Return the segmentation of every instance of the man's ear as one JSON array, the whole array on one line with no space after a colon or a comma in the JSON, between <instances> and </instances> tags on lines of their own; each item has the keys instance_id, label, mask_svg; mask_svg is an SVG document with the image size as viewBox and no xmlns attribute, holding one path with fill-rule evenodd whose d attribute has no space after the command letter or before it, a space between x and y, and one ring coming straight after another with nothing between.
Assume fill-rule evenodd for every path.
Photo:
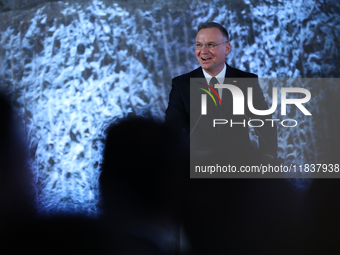
<instances>
[{"instance_id":1,"label":"man's ear","mask_svg":"<svg viewBox=\"0 0 340 255\"><path fill-rule=\"evenodd\" d=\"M231 45L230 42L227 42L226 44L226 48L225 55L227 56L229 53L231 49Z\"/></svg>"}]
</instances>

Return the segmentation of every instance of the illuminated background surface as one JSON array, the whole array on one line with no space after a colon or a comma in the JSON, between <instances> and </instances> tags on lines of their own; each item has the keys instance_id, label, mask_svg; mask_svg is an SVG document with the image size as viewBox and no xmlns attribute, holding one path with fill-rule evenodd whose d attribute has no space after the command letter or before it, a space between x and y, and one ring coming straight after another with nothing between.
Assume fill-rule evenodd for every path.
<instances>
[{"instance_id":1,"label":"illuminated background surface","mask_svg":"<svg viewBox=\"0 0 340 255\"><path fill-rule=\"evenodd\" d=\"M131 114L142 115L148 114L163 120L171 85L171 78L198 67L194 52L193 42L198 24L207 21L215 21L227 26L231 38L232 50L226 59L230 65L257 74L262 77L339 77L340 5L335 1L326 5L320 1L213 1L208 3L199 1L178 5L154 4L146 2L143 6L114 3L110 1L51 2L22 10L7 11L0 14L0 75L2 90L11 95L22 118L31 143L31 150L35 155L32 163L41 211L97 212L99 172L102 146L100 141L103 129L113 119ZM339 142L338 129L339 106L335 103L340 90L320 89L312 97L313 119L304 122L298 112L291 112L287 115L300 121L299 128L279 129L279 156L294 163L330 161L336 158L339 150L335 149ZM267 89L263 88L268 99Z\"/></svg>"}]
</instances>

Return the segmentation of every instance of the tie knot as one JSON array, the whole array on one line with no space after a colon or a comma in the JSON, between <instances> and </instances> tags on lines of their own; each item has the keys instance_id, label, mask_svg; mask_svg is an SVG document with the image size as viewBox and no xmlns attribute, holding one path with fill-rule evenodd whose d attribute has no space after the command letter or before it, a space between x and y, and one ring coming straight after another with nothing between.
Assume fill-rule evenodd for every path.
<instances>
[{"instance_id":1,"label":"tie knot","mask_svg":"<svg viewBox=\"0 0 340 255\"><path fill-rule=\"evenodd\" d=\"M210 86L213 87L214 87L214 85L219 83L216 77L212 77L209 83Z\"/></svg>"}]
</instances>

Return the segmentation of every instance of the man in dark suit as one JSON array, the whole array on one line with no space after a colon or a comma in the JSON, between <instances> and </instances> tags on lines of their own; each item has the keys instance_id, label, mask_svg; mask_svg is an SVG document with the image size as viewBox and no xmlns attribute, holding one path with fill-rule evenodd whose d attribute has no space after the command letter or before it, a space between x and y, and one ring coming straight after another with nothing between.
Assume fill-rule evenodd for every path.
<instances>
[{"instance_id":1,"label":"man in dark suit","mask_svg":"<svg viewBox=\"0 0 340 255\"><path fill-rule=\"evenodd\" d=\"M212 22L201 24L198 28L195 45L195 54L201 66L190 72L174 78L172 81L172 89L170 94L169 103L166 113L166 123L172 124L176 126L184 129L186 136L190 136L191 141L195 141L195 148L199 150L204 150L207 148L214 148L214 152L218 151L225 155L230 159L235 159L235 155L251 155L254 151L250 142L249 136L248 123L249 119L261 119L265 124L261 127L255 129L259 138L259 150L256 155L271 160L277 157L277 137L276 126L270 121L266 121L266 119L271 119L271 115L261 116L257 116L250 112L247 106L247 88L252 86L253 92L253 104L255 109L262 110L268 109L268 106L264 99L262 91L258 84L256 75L251 73L244 72L232 67L225 63L225 58L231 49L228 33L222 25ZM201 101L200 97L190 98L190 78L205 78L207 85L213 81L220 84L232 84L241 89L245 97L245 115L233 115L233 100L231 92L227 89L216 89L223 103L223 108L221 106L218 114L219 118L226 119L235 123L244 123L244 125L240 124L231 125L219 125L215 128L212 127L212 119L216 114L209 114L209 110L214 107L208 107L208 114L202 118L200 110L190 112L190 108L201 108ZM254 78L252 79L239 79L241 78ZM254 126L262 123L258 122ZM205 139L201 139L204 135Z\"/></svg>"},{"instance_id":2,"label":"man in dark suit","mask_svg":"<svg viewBox=\"0 0 340 255\"><path fill-rule=\"evenodd\" d=\"M252 87L254 108L260 110L268 109L255 74L247 73L231 67L225 63L225 57L231 51L227 30L218 23L209 22L199 25L195 43L195 54L201 67L173 79L168 108L166 112L166 123L171 124L181 129L190 139L190 143L196 143L194 147L198 150L213 149L212 153L220 154L215 159L225 156L226 162L234 163L236 158L241 158L237 163L250 163L249 158L256 159L262 157L269 161L276 157L277 149L277 140L276 127L271 127L271 122L266 122L264 126L257 129L259 136L259 150L251 149L251 145L248 132L248 118L265 120L271 119L271 115L263 116L254 116L245 105L245 115L233 115L232 95L228 89L216 89L224 106L209 104L209 95L207 99L207 115L201 116L200 106L201 108L200 94L204 93L195 87L194 91L200 95L194 98L190 94L190 78L205 78L205 84L211 84L212 77L216 77L218 84L231 84L240 88L247 100L247 87ZM268 217L259 207L264 205L271 206L273 201L262 198L270 194L277 194L266 188L267 182L256 179L197 179L186 180L185 184L186 190L182 193L186 202L183 209L183 224L189 238L193 254L209 254L250 253L262 236L265 231L260 232L263 220L261 216ZM213 129L210 115L217 114L225 119L241 122L245 119L246 126L238 125L231 127L227 125L220 125ZM212 154L201 157L204 164ZM249 196L257 191L260 195ZM212 109L216 109L217 113L211 112ZM189 153L193 154L192 145ZM203 136L208 139L201 140Z\"/></svg>"}]
</instances>

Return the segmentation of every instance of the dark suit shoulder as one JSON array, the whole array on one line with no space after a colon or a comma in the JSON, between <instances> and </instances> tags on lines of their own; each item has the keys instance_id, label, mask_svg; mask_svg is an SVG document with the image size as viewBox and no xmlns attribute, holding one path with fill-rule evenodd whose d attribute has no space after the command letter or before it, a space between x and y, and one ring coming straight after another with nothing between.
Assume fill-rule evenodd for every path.
<instances>
[{"instance_id":1,"label":"dark suit shoulder","mask_svg":"<svg viewBox=\"0 0 340 255\"><path fill-rule=\"evenodd\" d=\"M173 78L173 82L178 82L182 83L184 81L190 81L190 78L204 78L203 72L201 67L200 67L196 69L187 73L177 76Z\"/></svg>"},{"instance_id":2,"label":"dark suit shoulder","mask_svg":"<svg viewBox=\"0 0 340 255\"><path fill-rule=\"evenodd\" d=\"M235 78L245 77L246 78L258 78L258 76L252 73L247 72L240 70L236 68L230 67L232 66L227 65L227 70L226 77Z\"/></svg>"},{"instance_id":3,"label":"dark suit shoulder","mask_svg":"<svg viewBox=\"0 0 340 255\"><path fill-rule=\"evenodd\" d=\"M252 73L242 71L237 69L239 73L238 72L239 77L246 77L253 78L257 78L258 76Z\"/></svg>"}]
</instances>

